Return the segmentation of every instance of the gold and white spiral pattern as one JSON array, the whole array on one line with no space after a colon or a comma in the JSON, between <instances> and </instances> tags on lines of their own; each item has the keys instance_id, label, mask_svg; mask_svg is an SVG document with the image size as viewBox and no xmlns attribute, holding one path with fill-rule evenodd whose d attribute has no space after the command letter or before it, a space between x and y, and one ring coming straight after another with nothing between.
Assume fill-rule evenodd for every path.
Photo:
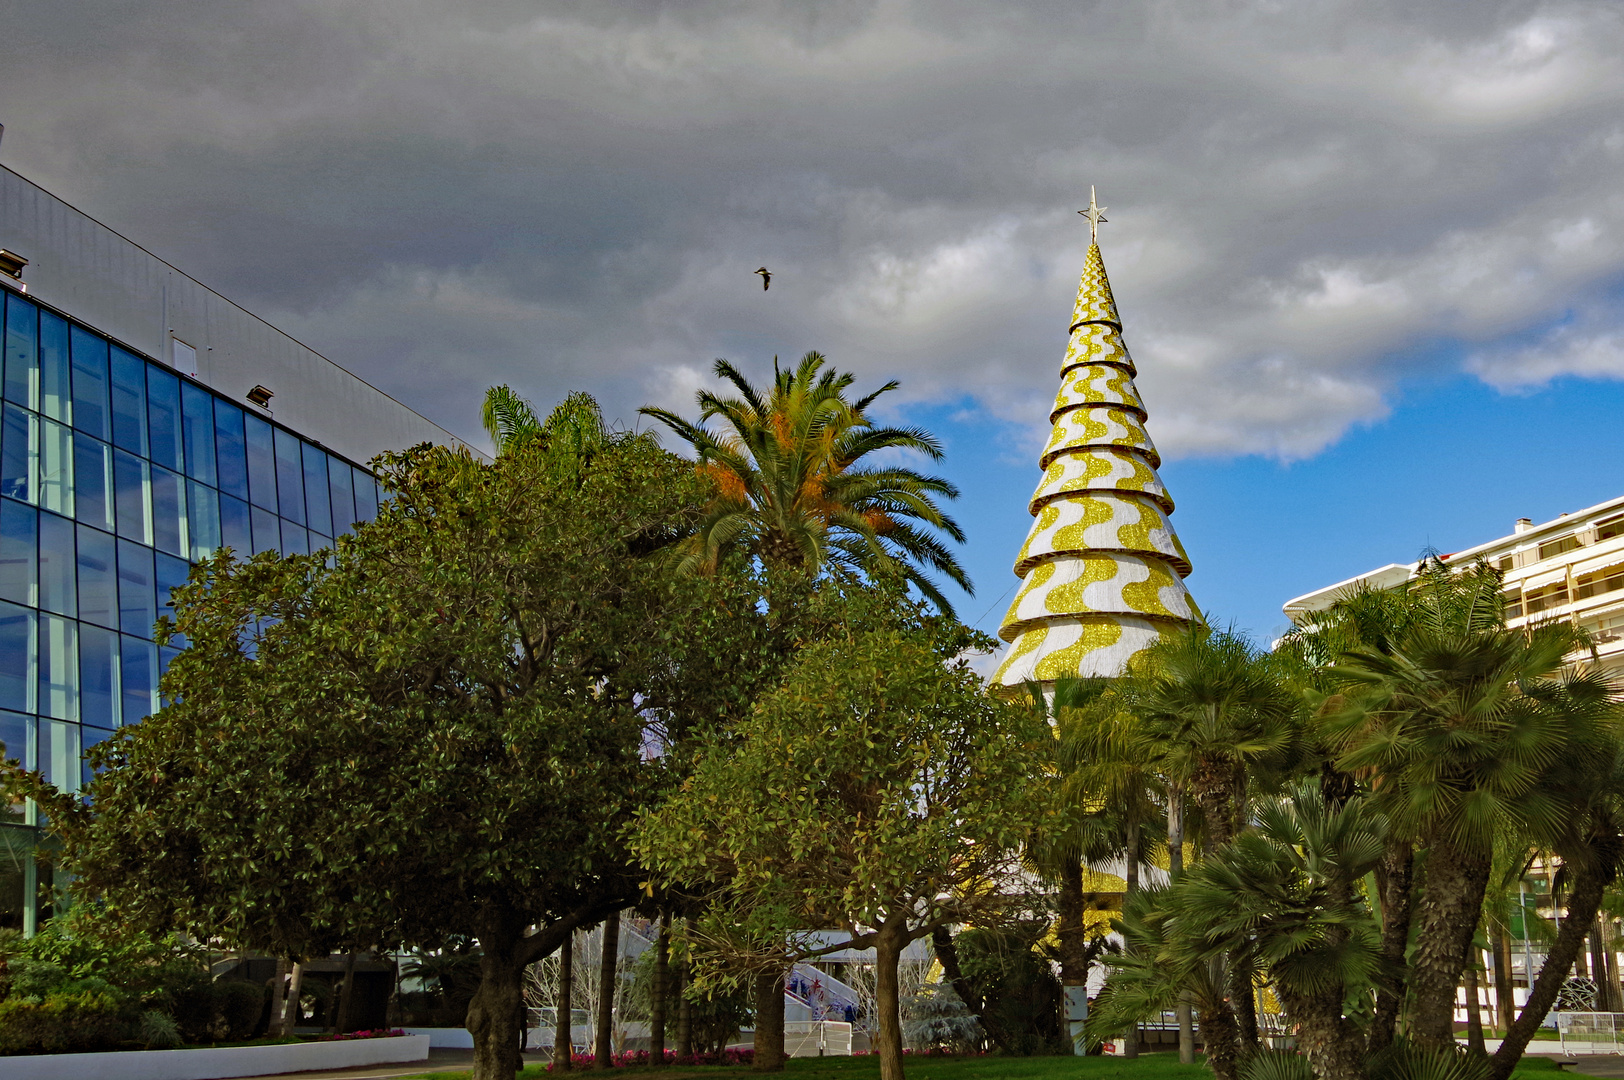
<instances>
[{"instance_id":1,"label":"gold and white spiral pattern","mask_svg":"<svg viewBox=\"0 0 1624 1080\"><path fill-rule=\"evenodd\" d=\"M1051 423L1064 413L1072 409L1091 406L1114 406L1133 412L1143 420L1146 412L1128 371L1116 367L1096 364L1076 367L1065 373L1050 416Z\"/></svg>"},{"instance_id":2,"label":"gold and white spiral pattern","mask_svg":"<svg viewBox=\"0 0 1624 1080\"><path fill-rule=\"evenodd\" d=\"M1029 511L1036 516L1045 503L1060 496L1075 493L1119 491L1140 493L1154 500L1169 514L1174 510L1174 504L1157 473L1140 455L1125 449L1106 447L1071 451L1055 457L1050 461L1029 505Z\"/></svg>"},{"instance_id":3,"label":"gold and white spiral pattern","mask_svg":"<svg viewBox=\"0 0 1624 1080\"><path fill-rule=\"evenodd\" d=\"M1040 458L1040 466L1046 468L1057 455L1068 451L1099 447L1117 447L1140 452L1153 468L1160 465L1160 458L1141 419L1136 415L1121 409L1109 407L1102 408L1090 407L1064 413L1054 424L1051 437Z\"/></svg>"},{"instance_id":4,"label":"gold and white spiral pattern","mask_svg":"<svg viewBox=\"0 0 1624 1080\"><path fill-rule=\"evenodd\" d=\"M1091 553L1043 561L1030 570L1005 616L999 636L1011 641L1027 623L1058 617L1095 614L1134 615L1185 623L1199 617L1181 578L1166 561L1113 553Z\"/></svg>"},{"instance_id":5,"label":"gold and white spiral pattern","mask_svg":"<svg viewBox=\"0 0 1624 1080\"><path fill-rule=\"evenodd\" d=\"M1098 244L1092 244L1087 256L1071 321L1073 327L1086 322L1107 322L1121 326Z\"/></svg>"},{"instance_id":6,"label":"gold and white spiral pattern","mask_svg":"<svg viewBox=\"0 0 1624 1080\"><path fill-rule=\"evenodd\" d=\"M1132 375L1137 374L1131 357L1119 331L1113 324L1087 323L1072 330L1061 368L1063 373L1074 367L1085 365L1106 364L1123 367Z\"/></svg>"},{"instance_id":7,"label":"gold and white spiral pattern","mask_svg":"<svg viewBox=\"0 0 1624 1080\"><path fill-rule=\"evenodd\" d=\"M1017 686L1029 681L1048 682L1069 677L1114 677L1121 674L1133 656L1157 643L1170 628L1169 624L1133 617L1115 616L1080 619L1063 618L1031 626L1014 640L993 679L994 685Z\"/></svg>"},{"instance_id":8,"label":"gold and white spiral pattern","mask_svg":"<svg viewBox=\"0 0 1624 1080\"><path fill-rule=\"evenodd\" d=\"M1033 567L1048 559L1063 555L1080 556L1095 552L1119 552L1168 561L1182 577L1190 572L1189 560L1165 513L1156 503L1144 496L1114 493L1099 495L1076 495L1051 501L1040 509L1015 564L1015 574L1025 577Z\"/></svg>"}]
</instances>

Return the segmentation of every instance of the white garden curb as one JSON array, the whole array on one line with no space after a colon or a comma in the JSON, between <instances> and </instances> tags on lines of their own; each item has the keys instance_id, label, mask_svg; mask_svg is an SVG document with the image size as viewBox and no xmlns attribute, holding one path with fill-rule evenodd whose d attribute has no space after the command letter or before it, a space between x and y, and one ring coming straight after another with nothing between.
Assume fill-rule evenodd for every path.
<instances>
[{"instance_id":1,"label":"white garden curb","mask_svg":"<svg viewBox=\"0 0 1624 1080\"><path fill-rule=\"evenodd\" d=\"M366 1039L238 1047L6 1056L0 1058L0 1080L210 1080L427 1060L430 1041L426 1034Z\"/></svg>"}]
</instances>

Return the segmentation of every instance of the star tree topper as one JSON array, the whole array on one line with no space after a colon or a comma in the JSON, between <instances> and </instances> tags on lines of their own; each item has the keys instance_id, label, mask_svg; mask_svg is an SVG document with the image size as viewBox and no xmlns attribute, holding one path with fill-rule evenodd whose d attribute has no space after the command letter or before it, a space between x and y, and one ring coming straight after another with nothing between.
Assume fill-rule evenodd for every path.
<instances>
[{"instance_id":1,"label":"star tree topper","mask_svg":"<svg viewBox=\"0 0 1624 1080\"><path fill-rule=\"evenodd\" d=\"M1096 199L1094 186L1091 185L1090 194L1090 203L1088 209L1077 211L1089 221L1091 230L1091 243L1097 243L1097 229L1099 224L1108 220L1104 216L1104 211L1108 208L1099 206Z\"/></svg>"}]
</instances>

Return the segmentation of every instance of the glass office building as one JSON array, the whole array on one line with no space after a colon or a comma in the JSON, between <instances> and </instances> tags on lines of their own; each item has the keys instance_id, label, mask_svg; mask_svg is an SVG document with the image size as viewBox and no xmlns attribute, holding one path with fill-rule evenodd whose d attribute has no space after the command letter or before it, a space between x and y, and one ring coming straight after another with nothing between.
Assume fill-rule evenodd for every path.
<instances>
[{"instance_id":1,"label":"glass office building","mask_svg":"<svg viewBox=\"0 0 1624 1080\"><path fill-rule=\"evenodd\" d=\"M264 411L112 336L79 313L53 306L8 277L0 291L3 326L0 389L0 737L7 757L39 770L62 790L78 790L89 775L84 750L159 709L158 680L177 650L154 643L154 622L168 611L169 590L185 581L191 564L225 546L241 553L312 553L377 512L379 488L365 465L269 418ZM32 804L14 803L0 821L0 924L31 933L49 909L50 889L34 853L40 837ZM115 277L89 293L89 307L129 308L130 294ZM219 334L221 345L251 364L253 339ZM381 413L405 408L367 386ZM372 453L389 448L387 432L362 447ZM0 247L9 244L0 214ZM60 290L84 298L84 287Z\"/></svg>"}]
</instances>

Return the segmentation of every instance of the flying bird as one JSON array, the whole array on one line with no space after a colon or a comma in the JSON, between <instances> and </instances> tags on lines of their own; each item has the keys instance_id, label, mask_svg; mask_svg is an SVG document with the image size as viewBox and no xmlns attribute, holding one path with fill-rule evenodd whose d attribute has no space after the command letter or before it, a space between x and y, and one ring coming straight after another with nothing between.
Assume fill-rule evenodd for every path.
<instances>
[{"instance_id":1,"label":"flying bird","mask_svg":"<svg viewBox=\"0 0 1624 1080\"><path fill-rule=\"evenodd\" d=\"M761 275L763 282L763 290L767 291L770 286L771 274L765 266L763 266L753 273Z\"/></svg>"}]
</instances>

